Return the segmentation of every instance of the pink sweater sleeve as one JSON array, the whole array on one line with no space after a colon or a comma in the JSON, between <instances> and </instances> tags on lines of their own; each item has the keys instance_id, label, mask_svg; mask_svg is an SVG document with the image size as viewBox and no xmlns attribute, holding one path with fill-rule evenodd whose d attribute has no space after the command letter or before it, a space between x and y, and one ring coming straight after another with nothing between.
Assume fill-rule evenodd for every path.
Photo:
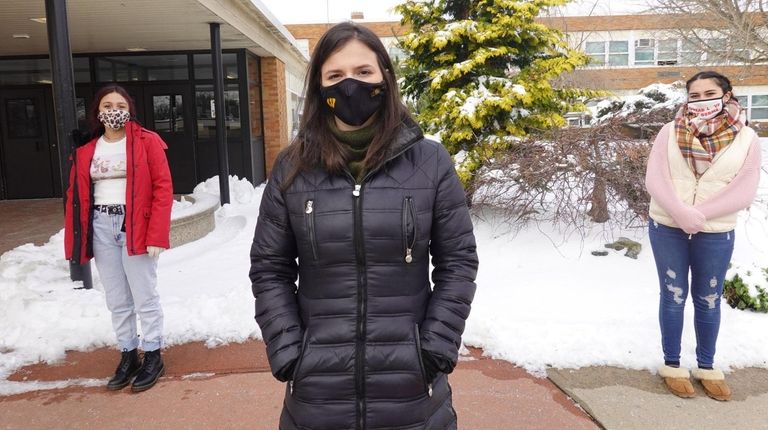
<instances>
[{"instance_id":1,"label":"pink sweater sleeve","mask_svg":"<svg viewBox=\"0 0 768 430\"><path fill-rule=\"evenodd\" d=\"M744 163L738 173L730 183L711 197L705 201L694 206L709 220L737 212L750 206L755 196L760 179L761 157L761 149L759 141L756 135L753 141L752 141Z\"/></svg>"},{"instance_id":2,"label":"pink sweater sleeve","mask_svg":"<svg viewBox=\"0 0 768 430\"><path fill-rule=\"evenodd\" d=\"M669 128L674 125L670 123L664 126L659 132L656 137L649 156L646 173L645 183L647 191L656 202L677 222L680 214L685 211L687 205L677 196L671 177L669 166L667 151L669 134Z\"/></svg>"}]
</instances>

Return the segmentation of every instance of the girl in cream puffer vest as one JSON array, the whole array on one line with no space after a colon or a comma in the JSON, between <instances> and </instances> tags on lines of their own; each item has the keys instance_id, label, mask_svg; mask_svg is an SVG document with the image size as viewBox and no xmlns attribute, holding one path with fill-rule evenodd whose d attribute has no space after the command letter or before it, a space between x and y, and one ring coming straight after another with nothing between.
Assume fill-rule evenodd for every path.
<instances>
[{"instance_id":1,"label":"girl in cream puffer vest","mask_svg":"<svg viewBox=\"0 0 768 430\"><path fill-rule=\"evenodd\" d=\"M760 145L756 133L745 124L743 111L733 95L730 80L719 73L709 71L696 74L687 81L688 103L682 106L672 122L664 126L657 136L650 154L646 174L646 186L651 197L649 235L658 273L660 292L659 320L665 364L658 369L669 390L679 397L695 397L688 370L680 367L681 342L685 302L690 288L695 313L694 322L697 343L696 354L698 368L693 371L694 378L700 380L707 395L718 400L730 400L731 392L721 371L714 369L714 358L720 323L720 305L724 279L734 247L734 229L739 211L748 207L754 198L760 175Z\"/></svg>"}]
</instances>

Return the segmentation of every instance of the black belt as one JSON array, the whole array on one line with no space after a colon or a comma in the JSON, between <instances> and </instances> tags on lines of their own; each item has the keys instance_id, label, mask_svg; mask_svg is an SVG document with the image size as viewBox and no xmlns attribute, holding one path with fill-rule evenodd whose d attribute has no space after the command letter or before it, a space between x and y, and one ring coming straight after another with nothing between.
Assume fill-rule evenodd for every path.
<instances>
[{"instance_id":1,"label":"black belt","mask_svg":"<svg viewBox=\"0 0 768 430\"><path fill-rule=\"evenodd\" d=\"M110 205L94 205L92 210L104 213L111 215L121 215L125 214L125 205L112 204Z\"/></svg>"}]
</instances>

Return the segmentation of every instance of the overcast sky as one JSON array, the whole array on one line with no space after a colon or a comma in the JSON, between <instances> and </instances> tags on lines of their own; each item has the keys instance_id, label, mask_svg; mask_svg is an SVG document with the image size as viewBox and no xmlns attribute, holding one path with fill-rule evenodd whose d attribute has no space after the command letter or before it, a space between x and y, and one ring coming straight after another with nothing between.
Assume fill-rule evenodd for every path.
<instances>
[{"instance_id":1,"label":"overcast sky","mask_svg":"<svg viewBox=\"0 0 768 430\"><path fill-rule=\"evenodd\" d=\"M349 19L352 11L363 11L365 21L396 21L400 19L393 11L394 6L403 2L403 0L256 0L261 2L284 24L337 22ZM563 12L568 15L610 15L642 10L646 8L648 0L576 0L567 5Z\"/></svg>"}]
</instances>

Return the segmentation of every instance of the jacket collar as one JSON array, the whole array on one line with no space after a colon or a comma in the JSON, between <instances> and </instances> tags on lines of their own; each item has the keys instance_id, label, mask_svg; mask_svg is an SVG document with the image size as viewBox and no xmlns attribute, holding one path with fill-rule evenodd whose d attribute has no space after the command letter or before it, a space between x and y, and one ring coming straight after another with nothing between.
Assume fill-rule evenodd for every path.
<instances>
[{"instance_id":1,"label":"jacket collar","mask_svg":"<svg viewBox=\"0 0 768 430\"><path fill-rule=\"evenodd\" d=\"M389 161L404 153L424 137L421 129L417 123L409 116L405 116L402 121L399 132L395 140L388 150L387 161Z\"/></svg>"}]
</instances>

